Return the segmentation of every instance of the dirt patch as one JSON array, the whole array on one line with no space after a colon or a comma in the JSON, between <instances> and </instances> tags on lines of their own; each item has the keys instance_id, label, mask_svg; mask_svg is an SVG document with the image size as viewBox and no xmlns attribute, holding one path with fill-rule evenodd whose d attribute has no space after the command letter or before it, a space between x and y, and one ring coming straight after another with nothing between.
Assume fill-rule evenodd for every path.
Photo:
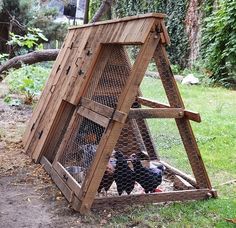
<instances>
[{"instance_id":1,"label":"dirt patch","mask_svg":"<svg viewBox=\"0 0 236 228\"><path fill-rule=\"evenodd\" d=\"M39 164L34 164L28 156L24 153L22 145L22 135L25 129L27 122L31 115L33 109L29 106L24 105L14 106L9 106L3 102L3 98L0 98L0 216L1 228L42 227L89 227L93 226L98 227L103 216L82 216L78 213L72 210L67 202L58 189L44 170Z\"/></svg>"}]
</instances>

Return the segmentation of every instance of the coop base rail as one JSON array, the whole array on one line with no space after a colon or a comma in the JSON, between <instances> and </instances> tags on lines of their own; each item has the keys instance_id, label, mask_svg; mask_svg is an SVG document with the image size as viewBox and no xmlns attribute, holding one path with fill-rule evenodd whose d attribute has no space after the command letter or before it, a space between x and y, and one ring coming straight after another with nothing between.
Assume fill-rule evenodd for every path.
<instances>
[{"instance_id":1,"label":"coop base rail","mask_svg":"<svg viewBox=\"0 0 236 228\"><path fill-rule=\"evenodd\" d=\"M148 99L141 97L137 97L137 99L136 100L142 105L152 108L172 108L169 105L162 103L149 99ZM201 122L201 118L199 113L188 110L184 110L186 109L182 110L184 111L184 117L188 118L188 119L199 123Z\"/></svg>"},{"instance_id":2,"label":"coop base rail","mask_svg":"<svg viewBox=\"0 0 236 228\"><path fill-rule=\"evenodd\" d=\"M146 194L128 195L120 196L104 197L96 198L93 203L92 208L114 207L118 205L130 205L134 204L153 203L167 202L174 201L187 201L192 200L207 199L213 196L210 189L197 189L193 190L189 190L173 191L169 192L153 193Z\"/></svg>"}]
</instances>

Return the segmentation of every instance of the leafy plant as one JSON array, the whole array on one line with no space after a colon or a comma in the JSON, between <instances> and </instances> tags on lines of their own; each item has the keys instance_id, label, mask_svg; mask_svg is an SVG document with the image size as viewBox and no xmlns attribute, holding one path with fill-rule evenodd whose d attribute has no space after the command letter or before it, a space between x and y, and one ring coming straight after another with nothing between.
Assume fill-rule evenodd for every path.
<instances>
[{"instance_id":1,"label":"leafy plant","mask_svg":"<svg viewBox=\"0 0 236 228\"><path fill-rule=\"evenodd\" d=\"M163 1L159 0L150 1L140 0L121 0L117 2L115 8L114 13L116 17L122 17L134 15L151 12L158 12L167 13L166 24L171 41L171 45L167 49L171 63L175 65L179 65L182 68L186 67L188 58L188 53L189 45L187 35L185 31L185 22L184 24L185 19L188 2L187 0L167 0ZM102 0L92 0L94 6L98 6L94 2L98 2Z\"/></svg>"},{"instance_id":2,"label":"leafy plant","mask_svg":"<svg viewBox=\"0 0 236 228\"><path fill-rule=\"evenodd\" d=\"M236 1L232 0L220 0L214 10L208 5L205 6L205 9L208 14L210 10L214 11L206 17L204 21L203 37L202 44L202 54L208 74L215 84L217 83L226 87L231 87L236 88L236 16Z\"/></svg>"},{"instance_id":3,"label":"leafy plant","mask_svg":"<svg viewBox=\"0 0 236 228\"><path fill-rule=\"evenodd\" d=\"M18 106L22 103L21 102L19 99L13 99L9 94L4 97L4 102L11 106Z\"/></svg>"},{"instance_id":4,"label":"leafy plant","mask_svg":"<svg viewBox=\"0 0 236 228\"><path fill-rule=\"evenodd\" d=\"M6 80L9 85L10 91L13 92L24 95L24 103L28 104L32 104L35 97L35 96L39 96L39 95L43 88L46 80L48 78L49 72L49 68L45 68L41 66L35 65L31 65L29 66L25 65L21 68L16 70L11 70L8 75Z\"/></svg>"},{"instance_id":5,"label":"leafy plant","mask_svg":"<svg viewBox=\"0 0 236 228\"><path fill-rule=\"evenodd\" d=\"M22 47L20 48L25 48L29 50L33 48L36 48L41 46L39 45L43 42L41 41L48 41L48 40L43 34L41 29L37 28L28 28L28 30L27 34L23 36L12 33L10 33L10 39L7 43L8 45L17 46Z\"/></svg>"},{"instance_id":6,"label":"leafy plant","mask_svg":"<svg viewBox=\"0 0 236 228\"><path fill-rule=\"evenodd\" d=\"M7 54L3 54L5 53L1 54L0 52L0 65L6 61L9 55Z\"/></svg>"}]
</instances>

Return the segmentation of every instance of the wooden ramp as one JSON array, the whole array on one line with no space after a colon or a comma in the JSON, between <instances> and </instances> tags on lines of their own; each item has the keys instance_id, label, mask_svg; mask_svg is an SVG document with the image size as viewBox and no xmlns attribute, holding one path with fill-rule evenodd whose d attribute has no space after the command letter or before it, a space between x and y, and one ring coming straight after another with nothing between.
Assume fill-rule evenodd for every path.
<instances>
[{"instance_id":1,"label":"wooden ramp","mask_svg":"<svg viewBox=\"0 0 236 228\"><path fill-rule=\"evenodd\" d=\"M68 32L64 43L55 63L45 88L31 118L23 140L26 153L36 162L41 162L54 181L74 208L82 213L88 212L91 207L100 207L122 203L144 203L182 200L203 199L217 195L212 188L191 128L189 120L200 122L199 114L185 109L184 105L173 76L164 46L170 42L163 20L164 14L147 14L117 20L105 21L72 28ZM192 189L146 194L137 194L103 197L95 197L110 158L119 150L127 159L132 154L146 153L149 160L158 161L166 166L168 173L179 176L191 185ZM171 118L175 120L195 178L192 178L162 161L156 148L155 141L146 120L150 118ZM169 103L165 104L142 97L140 86L149 63L153 58L156 63ZM126 50L134 46L139 53L132 64Z\"/></svg>"}]
</instances>

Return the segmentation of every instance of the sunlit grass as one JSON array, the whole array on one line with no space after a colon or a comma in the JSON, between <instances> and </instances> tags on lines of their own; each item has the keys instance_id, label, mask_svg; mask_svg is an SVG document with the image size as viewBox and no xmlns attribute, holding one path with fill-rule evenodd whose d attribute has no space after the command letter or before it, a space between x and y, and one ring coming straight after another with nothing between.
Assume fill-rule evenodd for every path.
<instances>
[{"instance_id":1,"label":"sunlit grass","mask_svg":"<svg viewBox=\"0 0 236 228\"><path fill-rule=\"evenodd\" d=\"M232 224L227 222L225 218L236 218L236 184L219 185L228 181L236 179L236 91L232 91L221 88L213 88L201 86L194 86L178 85L187 110L188 109L201 113L202 123L197 123L191 122L198 144L201 153L213 186L217 189L220 198L204 201L179 203L175 203L164 205L147 205L143 207L132 207L110 219L108 226L115 227L236 227ZM148 122L153 136L162 159L169 161L174 166L183 170L189 172L188 160L186 155L174 121L161 119L162 120L149 120ZM163 102L168 103L160 81L150 78L146 78L142 84L143 96Z\"/></svg>"}]
</instances>

